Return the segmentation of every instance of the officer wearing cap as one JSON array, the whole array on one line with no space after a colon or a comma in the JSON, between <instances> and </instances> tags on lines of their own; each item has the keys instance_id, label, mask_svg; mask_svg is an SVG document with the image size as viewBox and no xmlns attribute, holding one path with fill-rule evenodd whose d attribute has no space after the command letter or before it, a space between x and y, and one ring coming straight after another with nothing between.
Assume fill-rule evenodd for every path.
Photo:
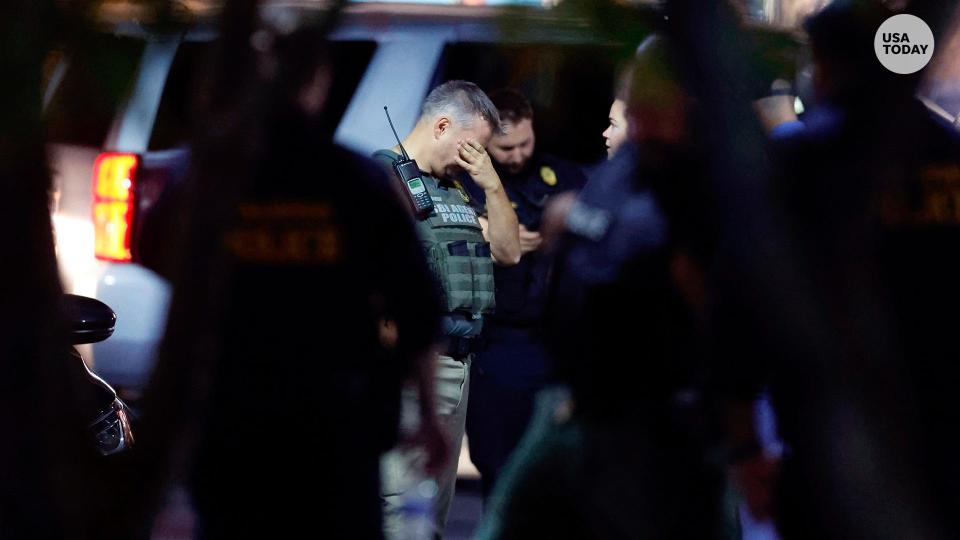
<instances>
[{"instance_id":1,"label":"officer wearing cap","mask_svg":"<svg viewBox=\"0 0 960 540\"><path fill-rule=\"evenodd\" d=\"M489 152L519 221L519 235L523 256L516 266L495 268L497 310L485 325L482 348L473 364L471 378L471 407L466 420L471 459L480 472L484 497L488 496L501 469L523 435L532 414L535 394L546 385L550 368L540 333L539 324L543 310L550 259L541 249L540 223L545 206L552 197L566 191L579 190L587 181L578 167L557 157L537 151L532 106L524 95L514 89L502 89L491 93L490 97L500 114L503 132L494 135L489 146ZM468 178L462 184L479 206L485 203L484 191Z\"/></svg>"},{"instance_id":2,"label":"officer wearing cap","mask_svg":"<svg viewBox=\"0 0 960 540\"><path fill-rule=\"evenodd\" d=\"M436 410L452 449L450 462L435 474L439 490L435 502L436 531L442 533L455 487L457 462L465 427L471 361L486 317L494 308L494 264L511 265L518 263L521 254L517 218L498 175L485 149L494 133L501 131L498 111L483 91L472 82L449 81L432 90L425 99L420 117L412 132L394 149L377 151L373 157L396 175L395 165L406 155L417 162L423 184L433 203L430 213L416 213L416 227L435 277L442 289L443 335L436 367ZM396 504L410 475L411 452L397 450L384 461L383 493L387 509L386 530L389 539L398 533ZM481 216L471 204L472 200L455 180L464 173L482 190L486 203L486 213ZM396 183L403 197L408 197L401 182L397 178ZM417 403L406 400L405 409L416 409Z\"/></svg>"}]
</instances>

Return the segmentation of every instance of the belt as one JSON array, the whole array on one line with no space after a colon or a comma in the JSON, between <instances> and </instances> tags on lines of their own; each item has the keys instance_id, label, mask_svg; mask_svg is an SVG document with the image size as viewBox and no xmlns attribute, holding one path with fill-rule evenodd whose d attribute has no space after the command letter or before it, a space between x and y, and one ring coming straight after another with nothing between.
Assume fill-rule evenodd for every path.
<instances>
[{"instance_id":1,"label":"belt","mask_svg":"<svg viewBox=\"0 0 960 540\"><path fill-rule=\"evenodd\" d=\"M480 350L481 342L478 336L467 337L447 336L444 341L444 347L441 348L441 354L448 356L460 361L464 360L467 356Z\"/></svg>"}]
</instances>

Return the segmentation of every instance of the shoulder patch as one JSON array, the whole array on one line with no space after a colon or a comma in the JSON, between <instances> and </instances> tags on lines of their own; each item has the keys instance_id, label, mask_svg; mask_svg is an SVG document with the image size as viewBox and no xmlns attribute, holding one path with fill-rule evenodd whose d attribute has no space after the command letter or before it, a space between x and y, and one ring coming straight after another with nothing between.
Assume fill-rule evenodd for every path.
<instances>
[{"instance_id":1,"label":"shoulder patch","mask_svg":"<svg viewBox=\"0 0 960 540\"><path fill-rule=\"evenodd\" d=\"M467 192L463 186L460 181L455 179L453 182L454 186L465 203L469 203L471 200Z\"/></svg>"}]
</instances>

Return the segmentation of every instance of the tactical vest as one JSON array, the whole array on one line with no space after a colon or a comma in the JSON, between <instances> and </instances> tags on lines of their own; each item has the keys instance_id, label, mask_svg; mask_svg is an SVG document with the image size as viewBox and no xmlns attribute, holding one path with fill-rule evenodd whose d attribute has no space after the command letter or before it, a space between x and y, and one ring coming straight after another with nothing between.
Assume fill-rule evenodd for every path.
<instances>
[{"instance_id":1,"label":"tactical vest","mask_svg":"<svg viewBox=\"0 0 960 540\"><path fill-rule=\"evenodd\" d=\"M424 246L427 261L442 287L444 305L448 313L465 313L477 319L483 313L493 312L495 305L494 271L489 243L485 241L476 212L468 203L466 195L455 186L441 185L436 178L425 173L422 177L425 186L434 203L434 208L430 215L416 220L417 233ZM392 166L399 156L387 150L381 150L374 153L374 158L381 162Z\"/></svg>"}]
</instances>

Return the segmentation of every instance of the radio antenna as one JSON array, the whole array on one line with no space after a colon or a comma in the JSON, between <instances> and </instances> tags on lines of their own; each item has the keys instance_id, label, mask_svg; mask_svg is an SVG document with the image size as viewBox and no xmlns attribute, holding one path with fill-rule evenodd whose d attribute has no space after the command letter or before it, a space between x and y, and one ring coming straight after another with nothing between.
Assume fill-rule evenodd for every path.
<instances>
[{"instance_id":1,"label":"radio antenna","mask_svg":"<svg viewBox=\"0 0 960 540\"><path fill-rule=\"evenodd\" d=\"M401 150L402 155L405 160L409 160L409 157L398 136L389 114L388 110L385 104L384 109L388 122Z\"/></svg>"}]
</instances>

